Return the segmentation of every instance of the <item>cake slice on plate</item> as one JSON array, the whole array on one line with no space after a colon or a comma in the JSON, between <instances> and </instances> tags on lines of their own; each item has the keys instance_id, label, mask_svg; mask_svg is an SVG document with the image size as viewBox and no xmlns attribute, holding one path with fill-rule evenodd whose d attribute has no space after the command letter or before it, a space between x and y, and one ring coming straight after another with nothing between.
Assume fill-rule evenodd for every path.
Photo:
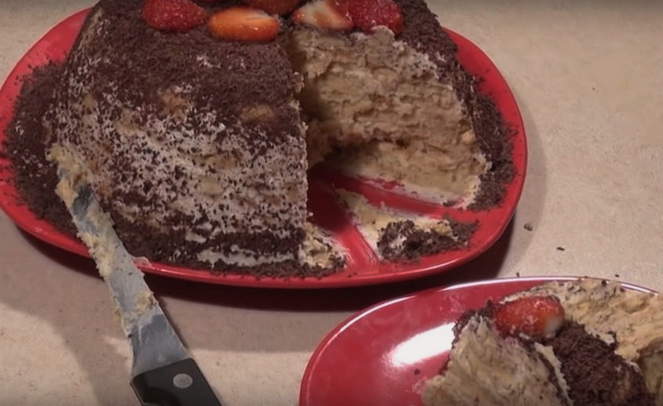
<instances>
[{"instance_id":1,"label":"cake slice on plate","mask_svg":"<svg viewBox=\"0 0 663 406\"><path fill-rule=\"evenodd\" d=\"M483 309L465 314L455 325L455 340L447 362L439 374L427 381L422 397L425 406L452 405L640 405L663 406L663 299L660 295L625 289L617 283L591 279L582 279L577 281L547 283L527 291L510 296L497 303L489 303Z\"/></svg>"}]
</instances>

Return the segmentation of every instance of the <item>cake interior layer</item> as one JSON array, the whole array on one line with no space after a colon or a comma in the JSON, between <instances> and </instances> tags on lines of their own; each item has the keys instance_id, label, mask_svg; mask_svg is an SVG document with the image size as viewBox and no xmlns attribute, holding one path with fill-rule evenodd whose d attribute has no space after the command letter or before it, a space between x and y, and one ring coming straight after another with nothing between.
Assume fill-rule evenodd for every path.
<instances>
[{"instance_id":1,"label":"cake interior layer","mask_svg":"<svg viewBox=\"0 0 663 406\"><path fill-rule=\"evenodd\" d=\"M304 77L304 88L300 95L301 105L309 126L307 136L309 164L314 164L332 155L331 160L341 170L370 178L390 180L406 185L406 189L422 196L442 201L470 198L478 187L479 176L488 169L488 164L479 150L471 121L451 85L439 77L436 66L430 58L395 38L388 29L380 29L372 35L357 33L347 36L299 27L292 32L289 50L295 69Z\"/></svg>"},{"instance_id":2,"label":"cake interior layer","mask_svg":"<svg viewBox=\"0 0 663 406\"><path fill-rule=\"evenodd\" d=\"M558 394L558 387L550 381L551 369L537 352L528 350L513 338L509 338L510 342L506 342L484 318L474 317L467 324L456 339L450 360L442 374L434 377L425 384L423 395L423 403L427 406L466 406L472 404L478 405L549 406L563 406Z\"/></svg>"}]
</instances>

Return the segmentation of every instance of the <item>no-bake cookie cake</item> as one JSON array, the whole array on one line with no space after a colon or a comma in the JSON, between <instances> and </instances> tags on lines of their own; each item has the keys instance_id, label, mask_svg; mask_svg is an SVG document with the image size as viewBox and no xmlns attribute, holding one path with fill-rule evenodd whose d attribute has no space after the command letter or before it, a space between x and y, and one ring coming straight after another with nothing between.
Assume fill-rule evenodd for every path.
<instances>
[{"instance_id":1,"label":"no-bake cookie cake","mask_svg":"<svg viewBox=\"0 0 663 406\"><path fill-rule=\"evenodd\" d=\"M592 279L582 279L577 281L547 283L466 314L458 321L454 329L455 340L447 362L438 376L431 378L424 387L423 400L424 406L511 405L608 405L612 406L663 405L663 299L660 295L625 289L618 283Z\"/></svg>"},{"instance_id":2,"label":"no-bake cookie cake","mask_svg":"<svg viewBox=\"0 0 663 406\"><path fill-rule=\"evenodd\" d=\"M247 0L248 5L230 1L150 0L102 0L92 9L65 64L40 67L22 89L6 144L16 175L16 185L25 202L37 214L63 230L74 232L65 209L55 195L56 164L79 163L104 209L110 213L120 237L133 255L164 263L265 275L325 275L343 266L344 251L329 235L309 222L307 172L320 162L350 175L400 182L403 192L443 204L456 204L473 211L498 206L513 175L508 131L493 103L476 91L477 81L456 62L456 47L422 0L290 1L264 2ZM407 219L377 231L387 259L407 259L464 246L471 234L471 226L441 221L419 231L417 222ZM388 248L404 238L421 239L418 252Z\"/></svg>"}]
</instances>

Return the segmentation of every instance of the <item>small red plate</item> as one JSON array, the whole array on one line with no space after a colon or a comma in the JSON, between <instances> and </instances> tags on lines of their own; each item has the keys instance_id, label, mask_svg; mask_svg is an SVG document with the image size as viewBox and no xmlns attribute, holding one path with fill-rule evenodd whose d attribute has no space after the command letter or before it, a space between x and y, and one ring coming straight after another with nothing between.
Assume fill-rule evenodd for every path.
<instances>
[{"instance_id":1,"label":"small red plate","mask_svg":"<svg viewBox=\"0 0 663 406\"><path fill-rule=\"evenodd\" d=\"M516 171L515 180L508 186L503 205L487 211L473 212L426 203L374 187L367 182L352 180L333 174L316 172L311 178L310 208L319 224L330 230L349 252L348 263L343 271L324 278L258 279L234 274L215 274L205 271L154 263L139 265L144 271L171 277L218 284L275 288L321 288L366 285L412 279L451 269L472 259L488 249L502 234L512 216L521 193L525 176L527 151L524 127L516 102L506 82L488 57L473 43L456 33L446 30L459 47L458 58L467 70L483 79L479 90L492 98L513 132L513 159ZM479 226L466 249L453 251L427 257L414 264L382 263L367 246L347 216L335 201L333 185L342 186L363 194L371 202L379 201L389 206L437 217L448 215L460 221L479 221ZM26 54L11 73L0 91L0 142L4 146L5 130L11 118L13 105L20 90L22 77L31 72L32 67L44 64L49 60L62 61L71 48L89 10L84 10L66 19L51 30ZM42 240L79 255L87 256L87 250L79 241L61 233L48 223L40 219L19 201L12 181L13 175L4 154L0 154L0 206L20 228Z\"/></svg>"},{"instance_id":2,"label":"small red plate","mask_svg":"<svg viewBox=\"0 0 663 406\"><path fill-rule=\"evenodd\" d=\"M310 359L301 384L300 406L384 406L388 405L421 406L420 392L425 381L438 373L448 354L454 337L452 329L457 319L466 311L483 307L488 299L497 300L507 295L530 288L545 282L578 279L574 277L545 277L537 278L496 279L428 290L377 304L347 319L324 338ZM623 283L624 288L650 293L655 291Z\"/></svg>"}]
</instances>

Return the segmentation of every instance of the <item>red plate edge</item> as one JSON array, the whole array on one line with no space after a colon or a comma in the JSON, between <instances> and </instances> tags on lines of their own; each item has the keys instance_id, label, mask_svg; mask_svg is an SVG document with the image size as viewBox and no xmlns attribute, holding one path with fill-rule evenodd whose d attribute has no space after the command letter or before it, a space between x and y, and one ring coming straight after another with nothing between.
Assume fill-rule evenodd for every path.
<instances>
[{"instance_id":1,"label":"red plate edge","mask_svg":"<svg viewBox=\"0 0 663 406\"><path fill-rule=\"evenodd\" d=\"M458 57L463 65L471 64L467 68L471 73L484 79L481 85L495 102L509 127L517 131L513 138L513 159L516 172L514 180L507 187L507 192L501 206L481 213L483 221L490 220L496 224L486 232L482 240L443 262L439 262L441 254L423 258L418 264L406 264L391 272L350 275L345 271L322 278L263 278L234 274L213 274L205 270L195 270L156 263L141 263L138 267L149 273L199 282L239 286L269 288L294 288L299 289L349 287L394 282L417 278L451 269L472 260L493 245L502 234L511 220L522 191L527 167L527 149L524 125L515 99L508 85L493 63L484 52L470 41L453 31L443 28L459 47ZM48 223L39 219L25 206L16 201L16 192L12 184L0 179L0 207L20 228L39 239L66 250L82 256L89 257L86 249L81 243L61 233ZM0 90L1 99L13 98L19 87L14 81L20 74L28 71L28 65L39 65L45 63L47 56L35 53L48 43L50 37L61 30L70 32L72 44L89 9L85 9L67 18L50 30L28 51L11 72ZM6 126L11 114L0 117L0 130ZM2 168L3 176L9 172ZM10 96L5 95L14 91Z\"/></svg>"},{"instance_id":2,"label":"red plate edge","mask_svg":"<svg viewBox=\"0 0 663 406\"><path fill-rule=\"evenodd\" d=\"M463 311L482 307L488 299L497 299L548 282L577 280L585 277L569 276L550 276L534 277L501 278L477 281L442 287L435 287L378 303L362 310L350 316L340 323L322 339L309 359L301 382L300 391L299 406L320 406L320 397L314 397L316 386L314 382L314 377L327 373L333 376L341 371L341 367L331 371L318 371L319 366L324 359L324 354L346 330L351 329L355 323L363 319L373 313L382 309L415 299L423 299L438 295L442 295L454 291L468 289L496 289L492 292L473 296L473 304L462 308ZM420 405L419 394L411 390L403 395L408 399L392 398L397 404L408 405ZM651 294L659 293L652 289L620 281L612 280L625 288ZM457 309L447 316L441 315L439 321L435 323L441 325L455 322L462 312ZM426 362L435 364L435 368L440 368L449 350L443 350ZM324 402L322 406L340 404L341 397L334 397L331 403ZM364 391L371 392L375 390L358 381L357 386L362 387ZM335 387L334 393L343 393L345 387ZM422 374L415 378L420 381L431 377ZM371 406L374 404L364 402L361 406ZM341 403L350 406L355 403ZM401 375L396 371L397 378ZM326 399L326 394L321 396ZM589 278L593 279L604 279L600 278Z\"/></svg>"}]
</instances>

